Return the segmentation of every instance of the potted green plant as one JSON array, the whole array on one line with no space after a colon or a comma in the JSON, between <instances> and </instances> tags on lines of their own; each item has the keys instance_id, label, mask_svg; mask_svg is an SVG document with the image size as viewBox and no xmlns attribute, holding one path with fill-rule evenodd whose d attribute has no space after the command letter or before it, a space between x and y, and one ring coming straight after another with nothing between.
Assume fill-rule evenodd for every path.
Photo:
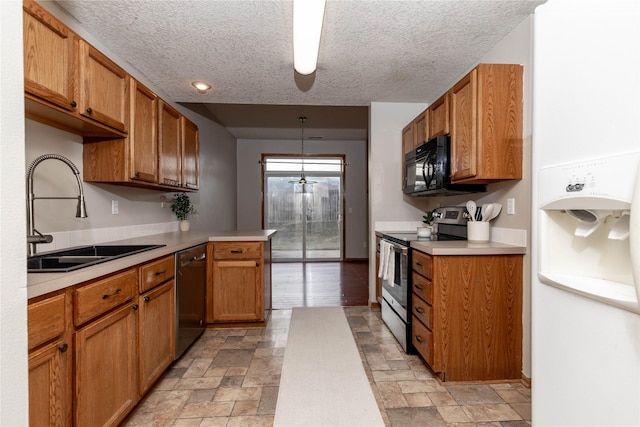
<instances>
[{"instance_id":1,"label":"potted green plant","mask_svg":"<svg viewBox=\"0 0 640 427\"><path fill-rule=\"evenodd\" d=\"M188 231L190 227L190 224L188 220L188 216L197 214L195 207L191 202L189 196L185 193L179 193L175 195L175 198L171 206L171 209L176 216L180 222L180 231Z\"/></svg>"},{"instance_id":2,"label":"potted green plant","mask_svg":"<svg viewBox=\"0 0 640 427\"><path fill-rule=\"evenodd\" d=\"M425 226L418 227L417 232L419 238L430 238L432 231L433 211L429 210L424 213L422 222Z\"/></svg>"}]
</instances>

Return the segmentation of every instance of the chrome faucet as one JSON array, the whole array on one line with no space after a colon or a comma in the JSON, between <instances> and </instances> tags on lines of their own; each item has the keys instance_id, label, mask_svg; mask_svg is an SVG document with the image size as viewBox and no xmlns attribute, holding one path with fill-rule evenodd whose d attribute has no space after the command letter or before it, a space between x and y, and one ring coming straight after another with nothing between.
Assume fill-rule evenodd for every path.
<instances>
[{"instance_id":1,"label":"chrome faucet","mask_svg":"<svg viewBox=\"0 0 640 427\"><path fill-rule=\"evenodd\" d=\"M27 188L28 194L27 198L28 206L27 229L28 227L27 238L27 242L29 246L28 256L33 256L36 252L36 245L40 243L50 243L54 240L52 235L44 235L35 229L34 218L34 200L39 199L77 199L78 201L76 213L76 217L81 218L87 218L86 208L82 182L80 178L80 173L76 166L67 158L57 154L45 154L36 158L31 164L28 169L27 176ZM78 197L35 197L33 189L33 176L36 168L43 160L54 159L59 160L68 165L74 174L77 180L79 191Z\"/></svg>"}]
</instances>

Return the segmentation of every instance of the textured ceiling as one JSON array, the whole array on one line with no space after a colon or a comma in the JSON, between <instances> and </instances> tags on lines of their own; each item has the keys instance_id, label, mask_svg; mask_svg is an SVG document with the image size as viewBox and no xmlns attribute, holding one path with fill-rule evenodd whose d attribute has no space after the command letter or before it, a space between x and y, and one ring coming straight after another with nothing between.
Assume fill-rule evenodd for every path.
<instances>
[{"instance_id":1,"label":"textured ceiling","mask_svg":"<svg viewBox=\"0 0 640 427\"><path fill-rule=\"evenodd\" d=\"M294 74L292 52L292 1L274 0L58 0L57 4L78 21L81 26L163 91L173 102L207 104L252 104L252 110L234 109L239 115L226 124L223 118L225 105L189 105L196 108L204 107L224 125L231 129L279 127L255 123L255 105L366 106L371 102L430 102L450 86L487 51L546 0L422 0L407 1L385 0L327 0L317 73L307 77ZM212 83L213 89L206 94L198 94L190 84L194 79ZM297 113L290 119L293 127L298 126Z\"/></svg>"}]
</instances>

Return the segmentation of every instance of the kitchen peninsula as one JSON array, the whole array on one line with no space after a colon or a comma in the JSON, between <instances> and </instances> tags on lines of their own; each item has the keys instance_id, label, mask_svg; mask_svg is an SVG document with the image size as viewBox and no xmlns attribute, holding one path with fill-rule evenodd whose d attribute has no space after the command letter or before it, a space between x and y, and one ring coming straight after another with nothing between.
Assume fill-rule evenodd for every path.
<instances>
[{"instance_id":1,"label":"kitchen peninsula","mask_svg":"<svg viewBox=\"0 0 640 427\"><path fill-rule=\"evenodd\" d=\"M268 242L276 232L275 230L258 230L254 231L237 231L205 232L192 231L188 232L174 232L144 236L104 243L118 245L166 245L159 248L78 270L66 273L34 273L28 274L27 295L29 299L33 298L109 274L142 263L177 252L186 248L209 242Z\"/></svg>"}]
</instances>

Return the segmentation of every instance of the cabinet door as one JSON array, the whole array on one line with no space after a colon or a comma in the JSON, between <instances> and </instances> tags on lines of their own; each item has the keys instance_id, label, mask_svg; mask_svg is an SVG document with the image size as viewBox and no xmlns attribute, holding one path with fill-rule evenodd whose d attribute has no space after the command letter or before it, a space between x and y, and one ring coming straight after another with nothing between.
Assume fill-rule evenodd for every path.
<instances>
[{"instance_id":1,"label":"cabinet door","mask_svg":"<svg viewBox=\"0 0 640 427\"><path fill-rule=\"evenodd\" d=\"M159 107L159 183L163 185L168 185L177 187L181 186L182 170L181 140L182 136L181 125L181 114L168 104L160 100Z\"/></svg>"},{"instance_id":2,"label":"cabinet door","mask_svg":"<svg viewBox=\"0 0 640 427\"><path fill-rule=\"evenodd\" d=\"M39 6L36 2L27 0L23 4L23 31L25 92L69 111L74 111L76 106L75 81L74 74L75 48L74 33L55 18Z\"/></svg>"},{"instance_id":3,"label":"cabinet door","mask_svg":"<svg viewBox=\"0 0 640 427\"><path fill-rule=\"evenodd\" d=\"M199 148L199 134L197 126L194 123L182 116L181 120L182 124L183 139L182 140L182 185L187 188L193 189L197 189L199 184L199 166L198 162Z\"/></svg>"},{"instance_id":4,"label":"cabinet door","mask_svg":"<svg viewBox=\"0 0 640 427\"><path fill-rule=\"evenodd\" d=\"M414 123L412 122L405 127L402 132L402 157L404 161L404 155L414 150L415 140L414 135L415 137L414 130Z\"/></svg>"},{"instance_id":5,"label":"cabinet door","mask_svg":"<svg viewBox=\"0 0 640 427\"><path fill-rule=\"evenodd\" d=\"M414 130L415 134L414 143L414 149L428 141L427 140L428 121L427 114L426 110L418 116L414 121L415 125Z\"/></svg>"},{"instance_id":6,"label":"cabinet door","mask_svg":"<svg viewBox=\"0 0 640 427\"><path fill-rule=\"evenodd\" d=\"M427 140L437 136L449 134L449 118L450 112L449 97L449 93L447 92L437 100L431 104L428 110L428 130Z\"/></svg>"},{"instance_id":7,"label":"cabinet door","mask_svg":"<svg viewBox=\"0 0 640 427\"><path fill-rule=\"evenodd\" d=\"M139 309L139 385L140 394L144 394L153 384L173 361L175 350L175 311L174 280L170 281L140 296Z\"/></svg>"},{"instance_id":8,"label":"cabinet door","mask_svg":"<svg viewBox=\"0 0 640 427\"><path fill-rule=\"evenodd\" d=\"M80 59L79 63L80 77L80 113L85 116L121 131L127 131L129 122L129 79L125 71L84 40L80 40Z\"/></svg>"},{"instance_id":9,"label":"cabinet door","mask_svg":"<svg viewBox=\"0 0 640 427\"><path fill-rule=\"evenodd\" d=\"M131 77L130 81L131 89L130 105L131 117L129 137L130 161L130 179L156 183L158 179L158 146L157 131L158 97L151 91Z\"/></svg>"},{"instance_id":10,"label":"cabinet door","mask_svg":"<svg viewBox=\"0 0 640 427\"><path fill-rule=\"evenodd\" d=\"M512 379L520 378L522 364L522 255L505 256L448 256L434 257L434 291L433 312L434 354L437 359L442 361L442 370L448 379L454 381Z\"/></svg>"},{"instance_id":11,"label":"cabinet door","mask_svg":"<svg viewBox=\"0 0 640 427\"><path fill-rule=\"evenodd\" d=\"M221 260L213 262L213 309L212 318L214 322L253 321L259 321L264 320L264 305L262 287L262 265L260 260Z\"/></svg>"},{"instance_id":12,"label":"cabinet door","mask_svg":"<svg viewBox=\"0 0 640 427\"><path fill-rule=\"evenodd\" d=\"M136 313L137 305L131 302L91 323L75 333L75 404L75 426L116 426L136 404L138 387L137 378Z\"/></svg>"},{"instance_id":13,"label":"cabinet door","mask_svg":"<svg viewBox=\"0 0 640 427\"><path fill-rule=\"evenodd\" d=\"M71 426L71 389L70 356L69 345L61 339L30 353L29 358L29 423L31 427Z\"/></svg>"},{"instance_id":14,"label":"cabinet door","mask_svg":"<svg viewBox=\"0 0 640 427\"><path fill-rule=\"evenodd\" d=\"M451 93L451 170L452 181L476 176L477 146L477 69L474 69L452 88Z\"/></svg>"}]
</instances>

